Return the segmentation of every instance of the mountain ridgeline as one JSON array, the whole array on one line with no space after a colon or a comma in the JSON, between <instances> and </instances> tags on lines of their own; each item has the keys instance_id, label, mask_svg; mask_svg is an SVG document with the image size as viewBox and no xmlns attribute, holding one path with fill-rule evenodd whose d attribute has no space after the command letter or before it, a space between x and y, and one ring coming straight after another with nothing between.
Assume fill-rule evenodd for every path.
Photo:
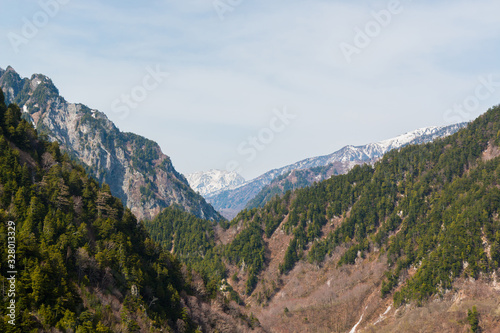
<instances>
[{"instance_id":1,"label":"mountain ridgeline","mask_svg":"<svg viewBox=\"0 0 500 333\"><path fill-rule=\"evenodd\" d=\"M32 122L39 132L43 133L51 141L57 141L60 145L71 157L84 165L86 170L100 182L108 184L113 194L121 199L124 204L140 219L149 219L155 216L164 208L174 205L199 217L214 220L224 219L202 197L191 189L185 177L175 170L169 157L163 154L157 143L135 134L122 132L102 113L80 104L67 103L49 78L40 74L35 74L29 79L20 77L10 66L5 71L0 72L0 86L5 94L6 103L17 103L23 112L23 117Z\"/></svg>"},{"instance_id":2,"label":"mountain ridgeline","mask_svg":"<svg viewBox=\"0 0 500 333\"><path fill-rule=\"evenodd\" d=\"M336 162L326 166L322 166L305 169L294 170L286 173L274 179L271 183L267 185L251 200L247 203L246 208L249 209L262 207L276 196L280 197L284 195L286 192L310 186L316 182L319 182L330 178L335 175L344 174L348 172L348 170L343 162Z\"/></svg>"},{"instance_id":3,"label":"mountain ridgeline","mask_svg":"<svg viewBox=\"0 0 500 333\"><path fill-rule=\"evenodd\" d=\"M355 166L367 163L373 164L389 151L406 146L430 142L437 138L445 137L452 134L465 127L468 123L460 123L447 126L423 128L386 140L361 146L346 146L332 154L309 158L284 167L272 170L239 186L224 188L218 191L203 192L204 197L220 212L227 218L231 219L240 211L245 208L250 208L261 206L276 194L282 195L289 189L295 189L311 185L315 182L324 180L334 174L345 174ZM290 178L290 173L296 170L307 170L303 172L294 172ZM287 178L288 183L283 183L283 177Z\"/></svg>"},{"instance_id":4,"label":"mountain ridgeline","mask_svg":"<svg viewBox=\"0 0 500 333\"><path fill-rule=\"evenodd\" d=\"M379 282L370 285L372 292L353 306L351 312L362 314L361 303L378 298L378 308L389 301L397 308L405 304L423 305L432 297L444 298L458 281L474 280L493 274L495 282L500 262L500 107L494 107L459 132L426 144L412 145L389 152L373 165L356 166L345 175L337 175L306 188L289 191L282 197L275 196L261 208L244 209L228 224L224 222L214 236L202 228L199 236L204 245L199 247L201 257L206 253L219 253L224 259L227 271L221 277L232 273L229 285L257 312L256 303L268 307L270 312L277 306L287 305L284 317L274 318L286 327L286 319L307 311L302 307L290 313L297 298L290 299L290 303L286 303L286 292L298 287L296 277L305 272L312 274L323 266L329 269L328 274L342 274L348 266L350 272L360 272L371 265L383 268ZM336 318L343 326L315 328L330 331L346 331L358 321L346 314L343 318ZM180 241L168 235L167 247L182 251ZM330 300L317 308L334 308L336 303ZM212 242L228 235L232 235L229 240ZM332 311L326 311L325 318L332 317ZM301 268L297 273L294 269L299 263ZM174 225L169 235L176 234ZM161 238L161 234L153 232L153 236ZM198 233L193 228L191 238ZM268 317L259 318L264 324Z\"/></svg>"}]
</instances>

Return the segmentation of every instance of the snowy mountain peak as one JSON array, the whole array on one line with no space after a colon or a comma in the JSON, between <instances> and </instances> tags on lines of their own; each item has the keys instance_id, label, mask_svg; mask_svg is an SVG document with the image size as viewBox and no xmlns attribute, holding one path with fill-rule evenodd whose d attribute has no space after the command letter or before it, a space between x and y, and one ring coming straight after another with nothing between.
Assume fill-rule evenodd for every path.
<instances>
[{"instance_id":1,"label":"snowy mountain peak","mask_svg":"<svg viewBox=\"0 0 500 333\"><path fill-rule=\"evenodd\" d=\"M301 168L324 165L338 161L342 162L357 161L367 161L381 157L386 153L393 149L397 149L410 144L419 144L431 141L440 137L445 137L456 132L461 128L465 127L466 123L444 126L434 126L422 128L400 135L396 137L360 146L355 146L349 145L332 154L309 159L299 162Z\"/></svg>"},{"instance_id":2,"label":"snowy mountain peak","mask_svg":"<svg viewBox=\"0 0 500 333\"><path fill-rule=\"evenodd\" d=\"M204 196L213 193L222 189L232 189L237 187L245 183L245 179L242 176L235 172L230 172L222 170L217 170L213 169L205 172L203 171L186 175L186 178L192 189L198 192Z\"/></svg>"},{"instance_id":3,"label":"snowy mountain peak","mask_svg":"<svg viewBox=\"0 0 500 333\"><path fill-rule=\"evenodd\" d=\"M416 144L431 141L439 137L445 137L455 132L466 125L466 123L459 124L444 126L433 126L421 128L415 130L398 136L391 139L384 140L376 143L379 147L383 149L385 153L393 149L399 148L405 146L409 144Z\"/></svg>"},{"instance_id":4,"label":"snowy mountain peak","mask_svg":"<svg viewBox=\"0 0 500 333\"><path fill-rule=\"evenodd\" d=\"M192 185L194 189L199 191L213 206L227 218L232 218L252 200L262 189L273 181L277 177L294 170L301 170L327 166L336 164L339 172L346 172L356 165L366 163L374 163L386 153L393 149L398 149L407 145L427 143L432 141L437 138L442 138L452 134L465 127L468 123L462 123L453 125L438 127L435 126L431 127L421 128L393 138L377 142L359 146L348 145L331 154L322 156L312 157L281 168L271 170L264 174L239 186L231 188L222 188L218 191L203 192L201 187L197 189ZM206 196L202 193L211 193ZM202 186L200 182L198 186Z\"/></svg>"},{"instance_id":5,"label":"snowy mountain peak","mask_svg":"<svg viewBox=\"0 0 500 333\"><path fill-rule=\"evenodd\" d=\"M388 151L392 149L398 148L411 143L416 139L425 136L432 135L436 134L436 137L446 136L446 133L442 133L443 128L445 130L450 126L443 126L439 127L435 126L430 126L432 127L427 127L414 130L398 136L393 138L384 140L375 144Z\"/></svg>"}]
</instances>

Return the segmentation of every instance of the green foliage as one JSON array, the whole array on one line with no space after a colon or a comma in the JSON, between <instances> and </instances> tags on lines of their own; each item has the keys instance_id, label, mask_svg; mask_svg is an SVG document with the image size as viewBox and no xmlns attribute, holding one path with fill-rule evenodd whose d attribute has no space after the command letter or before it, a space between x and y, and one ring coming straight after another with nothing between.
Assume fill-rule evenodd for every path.
<instances>
[{"instance_id":1,"label":"green foliage","mask_svg":"<svg viewBox=\"0 0 500 333\"><path fill-rule=\"evenodd\" d=\"M476 306L473 306L472 310L468 310L467 320L471 326L471 332L475 333L480 331L479 322L479 314L478 314Z\"/></svg>"},{"instance_id":2,"label":"green foliage","mask_svg":"<svg viewBox=\"0 0 500 333\"><path fill-rule=\"evenodd\" d=\"M170 207L165 209L156 217L152 220L143 222L145 227L149 232L153 240L160 243L165 249L169 251L173 250L174 254L191 268L199 272L202 276L211 296L215 296L217 290L221 281L226 277L226 268L222 261L219 252L221 250L215 247L215 238L214 229L216 226L216 222L200 219L175 207Z\"/></svg>"},{"instance_id":3,"label":"green foliage","mask_svg":"<svg viewBox=\"0 0 500 333\"><path fill-rule=\"evenodd\" d=\"M134 314L146 309L150 318L159 323L173 322L182 316L179 293L187 288L181 274L180 264L173 256L151 240L143 226L139 224L129 210L124 208L119 199L111 196L109 186L100 186L66 155L62 154L57 144L39 141L33 128L20 118L20 110L14 105L7 106L0 102L0 243L6 249L7 220L15 221L16 227L16 264L18 269L16 289L17 326L11 332L50 331L52 327L67 331L86 332L108 332L119 323L110 315L105 315L101 302L92 291L98 288L106 294L130 296L132 285L138 290L137 297L126 305L128 313ZM6 298L0 298L0 327L6 328ZM0 267L7 267L7 252L3 250L0 259ZM7 284L6 269L1 269L0 274L1 283ZM157 302L151 303L152 298L157 298ZM4 95L0 92L1 102Z\"/></svg>"},{"instance_id":4,"label":"green foliage","mask_svg":"<svg viewBox=\"0 0 500 333\"><path fill-rule=\"evenodd\" d=\"M231 243L225 246L215 244L215 231L217 226L216 222L196 218L191 214L183 212L174 207L167 208L154 219L150 221L144 221L144 225L154 240L162 244L164 248L175 253L180 260L202 275L211 296L215 296L222 280L226 277L227 271L222 258L235 265L246 270L248 277L246 281L245 292L251 295L258 281L258 276L265 264L265 254L266 248L263 236L270 237L288 212L286 206L290 197L290 193L282 199L276 199L267 204L264 208L257 213L257 209L241 212L233 222L240 218L244 219L245 228L239 233ZM231 298L240 300L238 295L234 292ZM230 227L226 221L225 229Z\"/></svg>"},{"instance_id":5,"label":"green foliage","mask_svg":"<svg viewBox=\"0 0 500 333\"><path fill-rule=\"evenodd\" d=\"M240 267L243 266L248 270L248 278L245 291L246 294L251 294L255 287L258 281L257 276L262 269L265 261L265 244L262 237L263 232L259 224L255 222L253 222L239 234L235 238L225 249L224 252L225 257L229 259L230 262Z\"/></svg>"},{"instance_id":6,"label":"green foliage","mask_svg":"<svg viewBox=\"0 0 500 333\"><path fill-rule=\"evenodd\" d=\"M34 113L46 109L48 105L47 104L50 99L56 98L59 96L59 92L50 79L46 77L41 77L40 82L34 91L31 97L31 112ZM22 94L16 98L22 103L21 99L24 99Z\"/></svg>"},{"instance_id":7,"label":"green foliage","mask_svg":"<svg viewBox=\"0 0 500 333\"><path fill-rule=\"evenodd\" d=\"M297 253L297 240L295 237L290 243L285 254L284 261L279 267L280 272L283 273L288 273L295 265L295 264L299 259L299 257Z\"/></svg>"},{"instance_id":8,"label":"green foliage","mask_svg":"<svg viewBox=\"0 0 500 333\"><path fill-rule=\"evenodd\" d=\"M141 173L147 174L154 175L154 161L159 158L159 149L158 145L154 142L143 137L130 133L126 133L127 138L126 142L132 142L133 148L132 161L134 168L138 169Z\"/></svg>"}]
</instances>

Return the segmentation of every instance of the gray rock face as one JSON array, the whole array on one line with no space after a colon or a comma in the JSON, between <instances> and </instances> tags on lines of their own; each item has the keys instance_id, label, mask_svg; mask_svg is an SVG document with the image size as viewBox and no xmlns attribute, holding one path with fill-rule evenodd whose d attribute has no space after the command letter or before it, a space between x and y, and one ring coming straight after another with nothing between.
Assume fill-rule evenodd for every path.
<instances>
[{"instance_id":1,"label":"gray rock face","mask_svg":"<svg viewBox=\"0 0 500 333\"><path fill-rule=\"evenodd\" d=\"M121 199L139 219L149 219L154 217L165 207L175 205L199 217L214 220L223 219L202 197L191 189L185 177L175 170L169 157L163 154L157 143L135 134L121 132L103 113L80 104L69 103L62 97L50 79L44 75L36 74L29 79L21 77L9 66L6 71L0 70L0 85L5 95L7 103L17 103L23 111L23 116L31 121L40 133L47 136L49 140L59 142L61 148L84 165L88 172L100 182L108 183L113 194Z\"/></svg>"}]
</instances>

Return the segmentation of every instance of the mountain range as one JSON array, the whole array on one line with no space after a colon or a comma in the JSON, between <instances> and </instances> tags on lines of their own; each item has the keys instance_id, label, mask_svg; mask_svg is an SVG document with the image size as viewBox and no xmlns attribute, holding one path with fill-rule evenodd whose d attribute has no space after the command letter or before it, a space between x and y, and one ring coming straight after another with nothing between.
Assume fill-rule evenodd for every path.
<instances>
[{"instance_id":1,"label":"mountain range","mask_svg":"<svg viewBox=\"0 0 500 333\"><path fill-rule=\"evenodd\" d=\"M157 143L135 134L122 132L101 112L81 104L69 103L62 97L50 78L36 73L30 78L21 78L10 65L6 70L0 69L0 84L7 103L17 103L23 111L23 116L50 140L59 142L64 150L85 166L87 171L101 183L107 183L115 195L139 218L153 218L164 208L174 205L201 218L220 220L224 217L230 219L246 207L261 206L275 195L284 193L288 190L308 186L314 182L323 180L334 174L344 174L357 164L373 163L387 152L407 145L428 142L438 137L444 137L467 125L463 123L448 126L423 128L391 139L360 146L347 146L329 155L309 158L281 168L275 169L247 182L238 173L215 170L190 174L185 177L175 170L169 157L163 153ZM308 170L306 178L304 172L289 174L295 170Z\"/></svg>"},{"instance_id":2,"label":"mountain range","mask_svg":"<svg viewBox=\"0 0 500 333\"><path fill-rule=\"evenodd\" d=\"M208 286L219 286L235 302L244 306L246 313L256 317L265 331L276 332L498 332L500 285L500 105L490 110L451 135L457 128L437 128L421 130L404 136L405 140L383 141L382 148L389 150L375 162L355 166L349 171L272 198L264 204L251 209L243 209L232 221L215 224L186 217L168 209L146 225L152 237L203 274ZM291 175L307 179L315 174L328 174L334 172L330 167L318 167L309 175L311 169L297 170L277 181L283 181ZM421 133L434 139L427 144ZM358 153L356 158L370 155Z\"/></svg>"},{"instance_id":3,"label":"mountain range","mask_svg":"<svg viewBox=\"0 0 500 333\"><path fill-rule=\"evenodd\" d=\"M308 158L281 168L271 170L256 178L239 185L227 187L223 187L219 179L210 176L215 171L197 173L196 177L206 179L206 182L193 184L212 206L228 219L232 219L240 211L246 207L250 208L261 205L277 194L283 194L289 189L299 188L310 185L314 182L326 179L335 174L344 174L357 165L367 163L372 164L389 151L406 146L430 142L437 138L442 138L450 135L465 127L468 123L461 123L445 126L421 128L393 138L374 143L358 146L349 145L331 154L316 157ZM290 186L280 185L284 178L279 178L295 170L307 170L307 177L300 177L306 173L295 173L288 179ZM188 180L193 178L188 175Z\"/></svg>"},{"instance_id":4,"label":"mountain range","mask_svg":"<svg viewBox=\"0 0 500 333\"><path fill-rule=\"evenodd\" d=\"M201 218L216 220L223 219L205 199L191 189L185 177L175 170L170 158L162 152L158 144L141 136L131 133L121 132L104 113L81 104L67 102L60 94L50 78L41 74L35 74L28 78L22 78L10 65L6 70L0 69L0 85L7 103L17 103L23 112L23 116L31 122L39 132L45 135L49 140L58 142L63 150L85 167L87 171L101 183L105 183L109 185L113 194L119 198L140 219L149 219L154 217L164 208L174 205Z\"/></svg>"},{"instance_id":5,"label":"mountain range","mask_svg":"<svg viewBox=\"0 0 500 333\"><path fill-rule=\"evenodd\" d=\"M120 132L102 113L79 104L66 103L48 77L38 74L23 80L10 68L0 71L0 237L10 248L0 256L0 266L18 271L0 270L0 279L17 295L0 298L0 332L251 332L499 332L500 283L500 106L494 107L468 124L421 129L390 140L358 147L347 146L334 154L308 159L270 173L273 180L230 221L204 216L202 197L188 187L186 178L179 174L154 142L133 134ZM237 174L213 171L207 176L200 174L193 178L201 189L212 182L238 189L245 186ZM135 188L139 184L139 193L125 193L121 174ZM125 203L151 217L138 221ZM182 196L162 203L151 204L161 196ZM112 192L122 189L124 197L116 198ZM128 194L141 199L130 202ZM17 319L16 327L8 322Z\"/></svg>"}]
</instances>

